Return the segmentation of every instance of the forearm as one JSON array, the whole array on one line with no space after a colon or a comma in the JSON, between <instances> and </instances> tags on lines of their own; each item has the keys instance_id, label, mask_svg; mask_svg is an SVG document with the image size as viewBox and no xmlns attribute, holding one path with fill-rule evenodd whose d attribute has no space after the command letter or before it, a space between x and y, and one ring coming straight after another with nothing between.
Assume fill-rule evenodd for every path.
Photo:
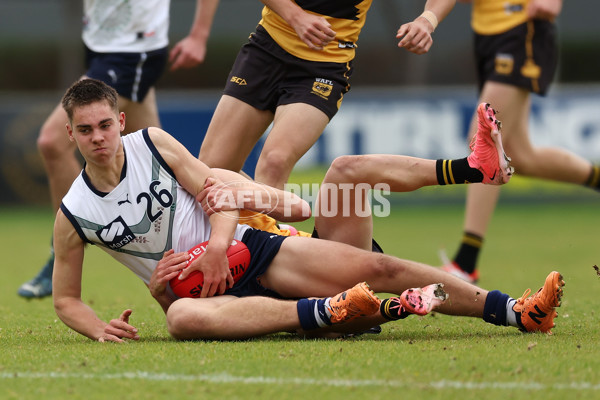
<instances>
[{"instance_id":1,"label":"forearm","mask_svg":"<svg viewBox=\"0 0 600 400\"><path fill-rule=\"evenodd\" d=\"M221 251L225 252L230 246L234 236L235 231L237 227L239 216L239 211L224 211L213 214L209 217L211 228L211 232L207 249L207 251Z\"/></svg>"},{"instance_id":2,"label":"forearm","mask_svg":"<svg viewBox=\"0 0 600 400\"><path fill-rule=\"evenodd\" d=\"M93 310L79 299L69 298L63 298L54 300L55 310L59 318L69 327L79 333L93 340L97 340L104 334L104 329L108 324L97 317Z\"/></svg>"},{"instance_id":3,"label":"forearm","mask_svg":"<svg viewBox=\"0 0 600 400\"><path fill-rule=\"evenodd\" d=\"M433 13L437 19L438 22L441 22L450 12L453 8L457 0L427 0L426 5L425 3L424 11L429 11Z\"/></svg>"},{"instance_id":4,"label":"forearm","mask_svg":"<svg viewBox=\"0 0 600 400\"><path fill-rule=\"evenodd\" d=\"M244 193L243 202L240 208L267 214L278 221L289 222L302 221L308 219L311 215L310 205L300 197L293 193L268 186L249 181L240 190Z\"/></svg>"},{"instance_id":5,"label":"forearm","mask_svg":"<svg viewBox=\"0 0 600 400\"><path fill-rule=\"evenodd\" d=\"M293 23L298 16L305 12L302 8L297 5L294 1L288 0L260 0L263 4L272 10L288 23L289 25L293 25Z\"/></svg>"},{"instance_id":6,"label":"forearm","mask_svg":"<svg viewBox=\"0 0 600 400\"><path fill-rule=\"evenodd\" d=\"M208 39L212 25L213 20L220 0L197 0L194 20L189 35L205 41Z\"/></svg>"}]
</instances>

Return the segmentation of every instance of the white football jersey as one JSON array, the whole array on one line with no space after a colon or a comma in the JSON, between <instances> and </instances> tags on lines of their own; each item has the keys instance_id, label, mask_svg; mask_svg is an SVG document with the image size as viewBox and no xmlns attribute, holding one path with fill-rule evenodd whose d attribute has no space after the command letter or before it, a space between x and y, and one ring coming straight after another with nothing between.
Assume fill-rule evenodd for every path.
<instances>
[{"instance_id":1,"label":"white football jersey","mask_svg":"<svg viewBox=\"0 0 600 400\"><path fill-rule=\"evenodd\" d=\"M172 171L158 152L148 135L147 128L122 137L125 154L125 160L120 183L109 193L100 192L94 188L84 170L76 179L61 204L61 209L84 242L98 245L113 257L130 269L147 284L153 271L165 252L172 248L176 252L186 251L196 245L209 239L211 230L208 217L194 197L178 184ZM239 224L233 238L240 240L249 226Z\"/></svg>"},{"instance_id":2,"label":"white football jersey","mask_svg":"<svg viewBox=\"0 0 600 400\"><path fill-rule=\"evenodd\" d=\"M87 47L95 52L104 53L127 52L145 52L165 48L168 44L169 16L170 0L84 0L84 14L82 38Z\"/></svg>"}]
</instances>

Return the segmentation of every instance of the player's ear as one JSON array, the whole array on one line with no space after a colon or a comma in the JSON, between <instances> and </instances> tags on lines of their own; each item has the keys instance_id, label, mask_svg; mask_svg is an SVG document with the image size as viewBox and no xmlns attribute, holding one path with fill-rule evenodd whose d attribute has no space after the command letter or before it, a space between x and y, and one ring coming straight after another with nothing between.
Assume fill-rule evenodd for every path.
<instances>
[{"instance_id":1,"label":"player's ear","mask_svg":"<svg viewBox=\"0 0 600 400\"><path fill-rule=\"evenodd\" d=\"M66 130L69 137L69 140L72 142L76 141L75 140L73 136L73 131L70 123L69 121L66 125Z\"/></svg>"},{"instance_id":2,"label":"player's ear","mask_svg":"<svg viewBox=\"0 0 600 400\"><path fill-rule=\"evenodd\" d=\"M124 112L120 112L119 114L119 118L120 132L123 132L125 128L125 125L126 117Z\"/></svg>"}]
</instances>

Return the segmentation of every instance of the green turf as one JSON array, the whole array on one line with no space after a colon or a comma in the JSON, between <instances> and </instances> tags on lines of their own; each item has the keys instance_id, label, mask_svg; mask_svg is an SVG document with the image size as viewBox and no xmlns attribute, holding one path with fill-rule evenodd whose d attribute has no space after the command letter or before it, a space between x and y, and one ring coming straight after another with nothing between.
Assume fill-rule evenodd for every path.
<instances>
[{"instance_id":1,"label":"green turf","mask_svg":"<svg viewBox=\"0 0 600 400\"><path fill-rule=\"evenodd\" d=\"M124 308L133 308L132 323L140 328L141 342L123 344L99 344L71 332L56 317L50 299L26 301L15 296L18 285L36 273L47 253L52 216L46 209L6 208L0 210L3 276L0 293L0 399L101 399L123 397L130 399L178 398L285 399L313 398L352 399L431 398L492 399L527 398L600 398L599 319L595 309L600 291L600 280L592 266L600 263L598 239L598 202L583 201L574 203L503 203L497 210L481 258L482 287L502 290L518 298L528 286L536 290L551 269L561 270L567 283L554 335L519 333L516 329L495 327L476 319L435 315L385 325L381 335L342 340L304 340L285 334L241 342L177 342L169 338L161 311L139 279L94 247L85 258L83 298L104 319L116 318ZM387 253L438 265L437 251L444 246L452 256L460 236L463 211L461 204L410 204L395 205L391 217L375 219L375 235ZM310 221L300 226L310 229Z\"/></svg>"}]
</instances>

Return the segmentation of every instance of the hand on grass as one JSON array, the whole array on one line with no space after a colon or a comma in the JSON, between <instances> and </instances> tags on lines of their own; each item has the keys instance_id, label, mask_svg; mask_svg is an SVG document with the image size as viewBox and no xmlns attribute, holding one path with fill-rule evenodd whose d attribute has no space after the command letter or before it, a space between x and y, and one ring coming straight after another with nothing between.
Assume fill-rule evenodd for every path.
<instances>
[{"instance_id":1,"label":"hand on grass","mask_svg":"<svg viewBox=\"0 0 600 400\"><path fill-rule=\"evenodd\" d=\"M121 343L124 342L123 338L135 340L139 340L140 338L135 327L129 324L129 318L132 313L132 309L125 309L119 318L111 320L109 324L105 326L103 335L97 340L100 342L104 342L108 341Z\"/></svg>"}]
</instances>

